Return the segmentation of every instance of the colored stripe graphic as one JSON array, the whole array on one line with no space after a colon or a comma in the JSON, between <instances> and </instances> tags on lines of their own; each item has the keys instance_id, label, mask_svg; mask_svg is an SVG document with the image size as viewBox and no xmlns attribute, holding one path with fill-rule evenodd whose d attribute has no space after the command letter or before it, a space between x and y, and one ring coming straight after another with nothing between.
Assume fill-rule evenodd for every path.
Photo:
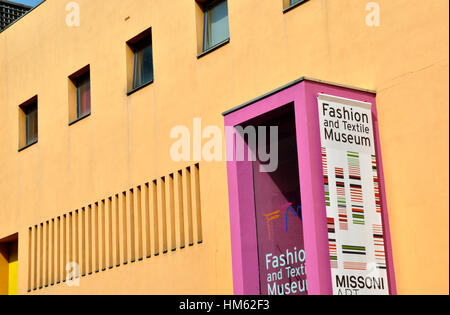
<instances>
[{"instance_id":1,"label":"colored stripe graphic","mask_svg":"<svg viewBox=\"0 0 450 315\"><path fill-rule=\"evenodd\" d=\"M330 258L330 262L331 268L336 269L338 268L338 264L337 249L336 239L329 238L329 246Z\"/></svg>"},{"instance_id":2,"label":"colored stripe graphic","mask_svg":"<svg viewBox=\"0 0 450 315\"><path fill-rule=\"evenodd\" d=\"M377 161L376 156L372 155L372 167L373 173L374 189L376 205L376 212L380 214L381 214L381 204L380 191L378 174L377 165Z\"/></svg>"},{"instance_id":3,"label":"colored stripe graphic","mask_svg":"<svg viewBox=\"0 0 450 315\"><path fill-rule=\"evenodd\" d=\"M344 269L349 270L359 270L363 271L367 270L367 263L365 262L344 262Z\"/></svg>"},{"instance_id":4,"label":"colored stripe graphic","mask_svg":"<svg viewBox=\"0 0 450 315\"><path fill-rule=\"evenodd\" d=\"M374 245L375 251L376 265L378 269L386 269L386 258L385 253L384 238L382 225L374 224L373 227L373 233Z\"/></svg>"},{"instance_id":5,"label":"colored stripe graphic","mask_svg":"<svg viewBox=\"0 0 450 315\"><path fill-rule=\"evenodd\" d=\"M327 224L329 239L329 246L330 264L332 269L337 269L338 267L337 245L335 237L336 228L335 227L335 218L327 218ZM324 177L324 185L325 203L327 208L331 206L330 197L329 182L328 169L327 152L325 147L321 147L322 157L322 165Z\"/></svg>"},{"instance_id":6,"label":"colored stripe graphic","mask_svg":"<svg viewBox=\"0 0 450 315\"><path fill-rule=\"evenodd\" d=\"M337 246L335 236L335 222L334 218L327 218L327 222L329 242L329 248L330 260L331 268L336 269L338 268L337 250Z\"/></svg>"},{"instance_id":7,"label":"colored stripe graphic","mask_svg":"<svg viewBox=\"0 0 450 315\"><path fill-rule=\"evenodd\" d=\"M335 233L335 223L334 218L327 218L327 222L328 232L331 233Z\"/></svg>"},{"instance_id":8,"label":"colored stripe graphic","mask_svg":"<svg viewBox=\"0 0 450 315\"><path fill-rule=\"evenodd\" d=\"M361 225L365 225L365 218L363 198L362 187L361 175L360 164L360 158L359 153L355 152L348 151L347 154L348 161L349 177L351 198L352 216L352 220L353 224Z\"/></svg>"},{"instance_id":9,"label":"colored stripe graphic","mask_svg":"<svg viewBox=\"0 0 450 315\"><path fill-rule=\"evenodd\" d=\"M337 196L338 210L339 226L340 230L348 230L348 225L347 208L346 197L344 177L344 172L343 168L340 168L336 167L335 170L336 186Z\"/></svg>"},{"instance_id":10,"label":"colored stripe graphic","mask_svg":"<svg viewBox=\"0 0 450 315\"><path fill-rule=\"evenodd\" d=\"M329 183L328 170L327 157L326 148L324 147L322 147L322 163L324 178L324 182L325 200L326 206L329 207L330 205L330 200Z\"/></svg>"},{"instance_id":11,"label":"colored stripe graphic","mask_svg":"<svg viewBox=\"0 0 450 315\"><path fill-rule=\"evenodd\" d=\"M362 246L348 245L342 245L342 253L346 254L357 255L366 255L366 247Z\"/></svg>"}]
</instances>

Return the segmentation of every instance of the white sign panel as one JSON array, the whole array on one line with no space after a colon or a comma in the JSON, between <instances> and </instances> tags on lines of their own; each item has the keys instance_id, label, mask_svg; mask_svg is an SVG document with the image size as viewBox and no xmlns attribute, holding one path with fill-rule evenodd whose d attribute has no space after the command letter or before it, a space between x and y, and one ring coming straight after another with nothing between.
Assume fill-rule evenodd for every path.
<instances>
[{"instance_id":1,"label":"white sign panel","mask_svg":"<svg viewBox=\"0 0 450 315\"><path fill-rule=\"evenodd\" d=\"M337 295L360 295L389 294L383 230L381 212L381 206L372 119L371 104L367 103L323 94L318 94L318 101L322 151L322 156L328 231L333 293Z\"/></svg>"}]
</instances>

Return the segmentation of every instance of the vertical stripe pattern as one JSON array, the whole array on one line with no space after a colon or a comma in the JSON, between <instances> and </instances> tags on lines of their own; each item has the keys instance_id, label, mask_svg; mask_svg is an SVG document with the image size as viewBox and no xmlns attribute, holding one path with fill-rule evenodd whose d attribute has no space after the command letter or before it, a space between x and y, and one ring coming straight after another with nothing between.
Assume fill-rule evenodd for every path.
<instances>
[{"instance_id":1,"label":"vertical stripe pattern","mask_svg":"<svg viewBox=\"0 0 450 315\"><path fill-rule=\"evenodd\" d=\"M353 224L365 225L364 205L363 200L362 186L360 164L360 160L359 153L355 152L348 151L347 153L349 174L350 192L352 212L352 220Z\"/></svg>"}]
</instances>

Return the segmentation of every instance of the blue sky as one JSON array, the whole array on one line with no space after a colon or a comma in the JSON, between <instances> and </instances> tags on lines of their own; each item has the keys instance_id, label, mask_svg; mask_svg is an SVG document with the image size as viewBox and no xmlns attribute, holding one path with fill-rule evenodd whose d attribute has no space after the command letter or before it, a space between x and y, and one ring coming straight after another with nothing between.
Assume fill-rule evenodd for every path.
<instances>
[{"instance_id":1,"label":"blue sky","mask_svg":"<svg viewBox=\"0 0 450 315\"><path fill-rule=\"evenodd\" d=\"M31 6L34 6L38 4L44 0L10 0L10 1L23 4Z\"/></svg>"}]
</instances>

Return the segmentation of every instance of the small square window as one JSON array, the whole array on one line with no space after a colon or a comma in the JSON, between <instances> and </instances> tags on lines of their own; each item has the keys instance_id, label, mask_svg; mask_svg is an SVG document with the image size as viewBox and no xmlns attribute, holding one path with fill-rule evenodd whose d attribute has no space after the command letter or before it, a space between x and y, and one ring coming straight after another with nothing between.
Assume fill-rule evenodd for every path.
<instances>
[{"instance_id":1,"label":"small square window","mask_svg":"<svg viewBox=\"0 0 450 315\"><path fill-rule=\"evenodd\" d=\"M19 148L22 149L27 147L38 142L38 100L37 95L26 102L19 106L19 122L20 126L19 137Z\"/></svg>"},{"instance_id":2,"label":"small square window","mask_svg":"<svg viewBox=\"0 0 450 315\"><path fill-rule=\"evenodd\" d=\"M70 76L69 77L69 114L69 118L70 124L90 115L91 113L91 91L90 72L90 68L91 67L87 66Z\"/></svg>"},{"instance_id":3,"label":"small square window","mask_svg":"<svg viewBox=\"0 0 450 315\"><path fill-rule=\"evenodd\" d=\"M214 0L206 3L204 7L204 28L203 47L203 51L207 51L224 42L230 39L229 30L228 9L227 0Z\"/></svg>"},{"instance_id":4,"label":"small square window","mask_svg":"<svg viewBox=\"0 0 450 315\"><path fill-rule=\"evenodd\" d=\"M128 90L132 92L154 81L153 57L153 53L151 29L148 29L127 42L127 52L129 67L128 72L131 74L128 86Z\"/></svg>"}]
</instances>

